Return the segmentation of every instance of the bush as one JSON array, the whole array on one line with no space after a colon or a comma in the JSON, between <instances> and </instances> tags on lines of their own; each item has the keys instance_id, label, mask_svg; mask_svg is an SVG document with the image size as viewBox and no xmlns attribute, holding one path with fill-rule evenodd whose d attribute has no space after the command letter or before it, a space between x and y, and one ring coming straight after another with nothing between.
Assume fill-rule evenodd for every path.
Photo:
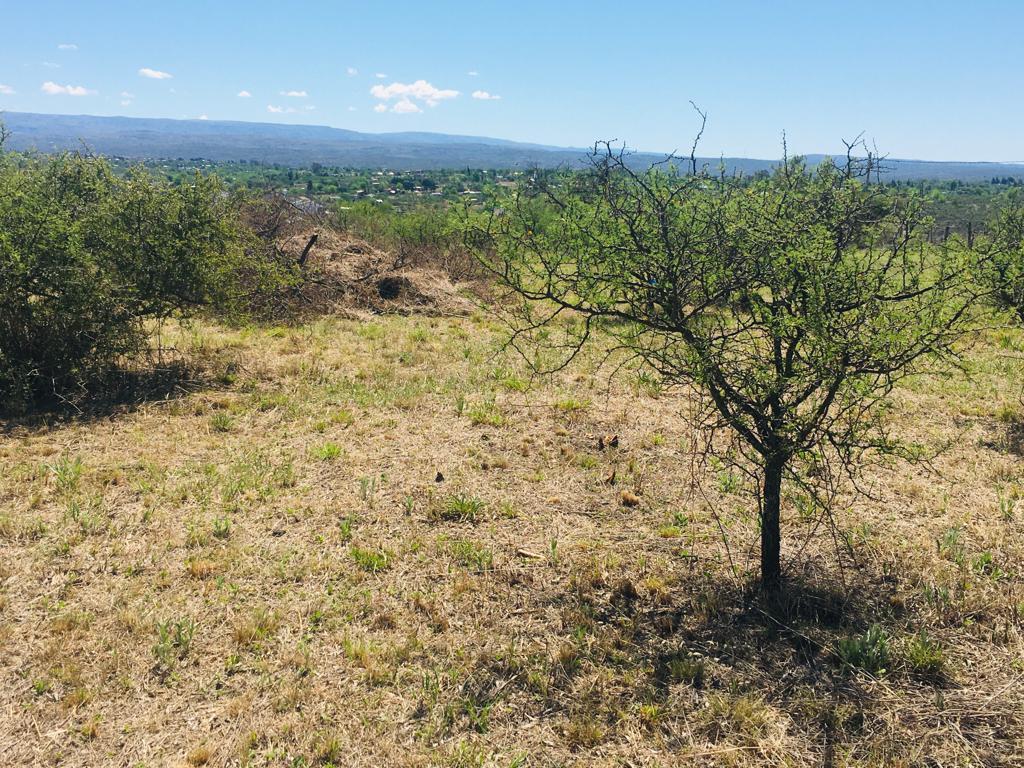
<instances>
[{"instance_id":1,"label":"bush","mask_svg":"<svg viewBox=\"0 0 1024 768\"><path fill-rule=\"evenodd\" d=\"M45 400L79 399L105 375L147 349L147 323L212 307L229 314L244 306L247 293L273 277L274 265L251 258L256 239L237 226L236 201L215 177L195 176L189 183L171 187L140 169L118 178L104 159L69 154L53 157L0 154L0 409L24 408Z\"/></svg>"}]
</instances>

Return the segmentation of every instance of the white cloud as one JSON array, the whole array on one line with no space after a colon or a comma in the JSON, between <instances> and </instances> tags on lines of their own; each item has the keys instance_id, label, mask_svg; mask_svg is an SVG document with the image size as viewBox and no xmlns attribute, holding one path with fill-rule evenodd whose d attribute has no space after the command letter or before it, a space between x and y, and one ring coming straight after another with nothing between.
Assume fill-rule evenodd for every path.
<instances>
[{"instance_id":1,"label":"white cloud","mask_svg":"<svg viewBox=\"0 0 1024 768\"><path fill-rule=\"evenodd\" d=\"M373 86L370 90L371 95L383 101L398 100L391 111L406 113L421 111L412 100L420 101L431 107L437 106L441 101L455 98L459 95L459 91L448 89L438 89L428 82L422 79L409 84L395 82L386 86L380 85Z\"/></svg>"},{"instance_id":2,"label":"white cloud","mask_svg":"<svg viewBox=\"0 0 1024 768\"><path fill-rule=\"evenodd\" d=\"M121 98L120 102L121 106L128 106L132 104L135 97L132 93L123 90L120 94Z\"/></svg>"},{"instance_id":3,"label":"white cloud","mask_svg":"<svg viewBox=\"0 0 1024 768\"><path fill-rule=\"evenodd\" d=\"M283 113L286 111L283 107L271 105L267 105L267 111L271 113Z\"/></svg>"},{"instance_id":4,"label":"white cloud","mask_svg":"<svg viewBox=\"0 0 1024 768\"><path fill-rule=\"evenodd\" d=\"M121 100L120 103L121 106L130 106L133 102L130 100Z\"/></svg>"},{"instance_id":5,"label":"white cloud","mask_svg":"<svg viewBox=\"0 0 1024 768\"><path fill-rule=\"evenodd\" d=\"M48 95L58 95L81 96L93 95L97 92L82 86L62 85L49 81L42 83L41 90Z\"/></svg>"},{"instance_id":6,"label":"white cloud","mask_svg":"<svg viewBox=\"0 0 1024 768\"><path fill-rule=\"evenodd\" d=\"M382 104L377 104L374 108L374 112L382 113L388 111L388 108L386 104L380 103Z\"/></svg>"},{"instance_id":7,"label":"white cloud","mask_svg":"<svg viewBox=\"0 0 1024 768\"><path fill-rule=\"evenodd\" d=\"M143 77L160 80L169 79L173 77L170 73L149 68L140 68L137 73Z\"/></svg>"},{"instance_id":8,"label":"white cloud","mask_svg":"<svg viewBox=\"0 0 1024 768\"><path fill-rule=\"evenodd\" d=\"M383 73L377 73L376 72L375 77L379 79L385 79L389 76L388 75Z\"/></svg>"},{"instance_id":9,"label":"white cloud","mask_svg":"<svg viewBox=\"0 0 1024 768\"><path fill-rule=\"evenodd\" d=\"M242 91L238 92L237 97L242 98L251 98L252 94L247 90L240 90Z\"/></svg>"},{"instance_id":10,"label":"white cloud","mask_svg":"<svg viewBox=\"0 0 1024 768\"><path fill-rule=\"evenodd\" d=\"M287 97L302 98L306 98L308 94L305 90L291 90L287 91L281 91L280 95Z\"/></svg>"},{"instance_id":11,"label":"white cloud","mask_svg":"<svg viewBox=\"0 0 1024 768\"><path fill-rule=\"evenodd\" d=\"M349 77L356 76L358 73L358 69L354 67L350 66L346 68L346 72Z\"/></svg>"},{"instance_id":12,"label":"white cloud","mask_svg":"<svg viewBox=\"0 0 1024 768\"><path fill-rule=\"evenodd\" d=\"M0 83L0 95L15 95L16 91L10 86Z\"/></svg>"},{"instance_id":13,"label":"white cloud","mask_svg":"<svg viewBox=\"0 0 1024 768\"><path fill-rule=\"evenodd\" d=\"M46 61L42 62L42 66L51 69L60 68L61 65L57 63Z\"/></svg>"},{"instance_id":14,"label":"white cloud","mask_svg":"<svg viewBox=\"0 0 1024 768\"><path fill-rule=\"evenodd\" d=\"M354 106L349 106L348 109L349 112L353 112L357 111L357 108Z\"/></svg>"},{"instance_id":15,"label":"white cloud","mask_svg":"<svg viewBox=\"0 0 1024 768\"><path fill-rule=\"evenodd\" d=\"M197 119L203 121L209 120L208 116L205 114L200 114Z\"/></svg>"},{"instance_id":16,"label":"white cloud","mask_svg":"<svg viewBox=\"0 0 1024 768\"><path fill-rule=\"evenodd\" d=\"M491 94L487 91L481 90L476 90L471 94L473 99L484 100L501 100L501 95Z\"/></svg>"},{"instance_id":17,"label":"white cloud","mask_svg":"<svg viewBox=\"0 0 1024 768\"><path fill-rule=\"evenodd\" d=\"M70 51L78 50L78 46L76 44L68 43L61 43L56 47L60 50L72 50Z\"/></svg>"},{"instance_id":18,"label":"white cloud","mask_svg":"<svg viewBox=\"0 0 1024 768\"><path fill-rule=\"evenodd\" d=\"M474 77L478 76L480 72L473 70L467 72L467 75Z\"/></svg>"},{"instance_id":19,"label":"white cloud","mask_svg":"<svg viewBox=\"0 0 1024 768\"><path fill-rule=\"evenodd\" d=\"M417 113L422 111L417 105L407 98L402 98L392 107L391 111L402 114L411 113Z\"/></svg>"}]
</instances>

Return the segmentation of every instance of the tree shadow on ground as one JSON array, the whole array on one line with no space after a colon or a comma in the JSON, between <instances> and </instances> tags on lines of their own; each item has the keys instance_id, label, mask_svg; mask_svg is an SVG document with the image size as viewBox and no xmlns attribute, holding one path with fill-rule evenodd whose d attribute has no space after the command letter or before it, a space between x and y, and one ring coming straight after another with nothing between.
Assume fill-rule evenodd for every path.
<instances>
[{"instance_id":1,"label":"tree shadow on ground","mask_svg":"<svg viewBox=\"0 0 1024 768\"><path fill-rule=\"evenodd\" d=\"M128 413L149 404L179 400L199 391L226 387L230 384L236 372L233 364L218 369L196 362L172 361L141 369L120 369L111 372L75 397L53 395L40 398L30 406L5 409L0 405L0 434L16 435L43 429L57 429L70 425L102 420Z\"/></svg>"},{"instance_id":2,"label":"tree shadow on ground","mask_svg":"<svg viewBox=\"0 0 1024 768\"><path fill-rule=\"evenodd\" d=\"M879 764L920 764L921 755L940 753L946 732L995 766L1008 754L996 734L1017 731L1021 721L1001 711L985 712L973 705L971 717L950 714L978 693L963 689L942 671L910 670L899 658L900 648L920 619L907 609L896 584L865 568L853 585L835 586L822 573L790 578L780 599L766 599L754 586L695 574L667 590L627 575L608 583L574 581L569 589L548 591L546 602L561 613L561 645L549 660L545 680L503 661L475 679L505 677L492 687L517 686L537 703L532 717L562 717L569 744L579 750L594 747L632 729L646 729L664 747L684 755L697 741L726 749L758 750L767 743L784 750L787 737L802 745L818 765L844 764L850 760ZM861 660L854 652L874 631L885 638L884 654L871 663L870 653Z\"/></svg>"}]
</instances>

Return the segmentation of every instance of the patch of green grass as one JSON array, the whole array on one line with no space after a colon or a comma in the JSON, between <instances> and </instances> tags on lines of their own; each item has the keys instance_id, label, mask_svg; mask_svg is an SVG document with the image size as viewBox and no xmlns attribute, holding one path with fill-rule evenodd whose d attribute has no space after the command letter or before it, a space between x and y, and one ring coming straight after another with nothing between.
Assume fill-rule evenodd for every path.
<instances>
[{"instance_id":1,"label":"patch of green grass","mask_svg":"<svg viewBox=\"0 0 1024 768\"><path fill-rule=\"evenodd\" d=\"M73 458L64 453L54 464L48 466L54 477L56 486L58 491L65 494L72 493L78 489L84 468L81 458L77 456Z\"/></svg>"},{"instance_id":2,"label":"patch of green grass","mask_svg":"<svg viewBox=\"0 0 1024 768\"><path fill-rule=\"evenodd\" d=\"M556 401L554 406L557 411L568 414L573 414L587 410L591 405L591 401L586 399L581 399L573 397L565 397Z\"/></svg>"},{"instance_id":3,"label":"patch of green grass","mask_svg":"<svg viewBox=\"0 0 1024 768\"><path fill-rule=\"evenodd\" d=\"M219 517L214 519L212 527L212 533L215 539L226 540L231 536L231 522L229 518L225 517Z\"/></svg>"},{"instance_id":4,"label":"patch of green grass","mask_svg":"<svg viewBox=\"0 0 1024 768\"><path fill-rule=\"evenodd\" d=\"M328 441L317 447L313 451L313 457L321 461L333 461L339 458L342 454L342 450L341 446L334 442Z\"/></svg>"},{"instance_id":5,"label":"patch of green grass","mask_svg":"<svg viewBox=\"0 0 1024 768\"><path fill-rule=\"evenodd\" d=\"M840 639L837 649L837 654L840 661L845 667L862 670L876 676L882 676L890 666L890 644L889 639L883 628L878 625L873 625L863 634Z\"/></svg>"},{"instance_id":6,"label":"patch of green grass","mask_svg":"<svg viewBox=\"0 0 1024 768\"><path fill-rule=\"evenodd\" d=\"M343 542L347 542L351 540L353 533L353 527L355 522L355 518L351 516L345 516L339 522L339 533Z\"/></svg>"},{"instance_id":7,"label":"patch of green grass","mask_svg":"<svg viewBox=\"0 0 1024 768\"><path fill-rule=\"evenodd\" d=\"M527 381L515 375L510 375L501 379L500 383L507 390L515 392L524 392L528 389L529 385Z\"/></svg>"},{"instance_id":8,"label":"patch of green grass","mask_svg":"<svg viewBox=\"0 0 1024 768\"><path fill-rule=\"evenodd\" d=\"M234 424L233 418L227 413L223 411L217 411L209 418L209 424L212 431L223 433L230 432Z\"/></svg>"},{"instance_id":9,"label":"patch of green grass","mask_svg":"<svg viewBox=\"0 0 1024 768\"><path fill-rule=\"evenodd\" d=\"M448 542L447 551L457 564L470 570L483 571L491 570L493 566L493 552L488 548L480 544L471 541L458 539Z\"/></svg>"},{"instance_id":10,"label":"patch of green grass","mask_svg":"<svg viewBox=\"0 0 1024 768\"><path fill-rule=\"evenodd\" d=\"M466 413L470 421L474 426L481 425L500 427L505 423L505 417L493 400L489 400L481 403L477 403L469 407Z\"/></svg>"},{"instance_id":11,"label":"patch of green grass","mask_svg":"<svg viewBox=\"0 0 1024 768\"><path fill-rule=\"evenodd\" d=\"M437 519L452 522L465 522L474 523L478 522L486 507L485 502L478 498L459 493L448 497L440 508L434 510L432 516Z\"/></svg>"},{"instance_id":12,"label":"patch of green grass","mask_svg":"<svg viewBox=\"0 0 1024 768\"><path fill-rule=\"evenodd\" d=\"M669 660L668 669L669 675L672 681L678 683L686 683L698 688L702 686L704 682L706 669L702 658L686 656Z\"/></svg>"},{"instance_id":13,"label":"patch of green grass","mask_svg":"<svg viewBox=\"0 0 1024 768\"><path fill-rule=\"evenodd\" d=\"M159 669L166 674L172 671L177 662L185 658L190 653L197 625L193 619L186 618L177 620L167 620L156 624L157 640L152 649Z\"/></svg>"},{"instance_id":14,"label":"patch of green grass","mask_svg":"<svg viewBox=\"0 0 1024 768\"><path fill-rule=\"evenodd\" d=\"M921 631L913 636L905 646L903 656L910 671L923 677L936 678L943 674L945 666L944 651L940 643L925 632Z\"/></svg>"},{"instance_id":15,"label":"patch of green grass","mask_svg":"<svg viewBox=\"0 0 1024 768\"><path fill-rule=\"evenodd\" d=\"M383 549L377 549L363 548L353 545L350 549L350 555L359 567L364 570L373 573L381 572L389 568L393 559L393 555L390 551Z\"/></svg>"}]
</instances>

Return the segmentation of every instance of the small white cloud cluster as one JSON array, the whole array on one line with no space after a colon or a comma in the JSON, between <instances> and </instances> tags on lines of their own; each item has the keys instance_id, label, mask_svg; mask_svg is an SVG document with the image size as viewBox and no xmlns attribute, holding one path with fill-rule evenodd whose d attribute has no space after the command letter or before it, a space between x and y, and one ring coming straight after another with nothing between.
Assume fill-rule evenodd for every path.
<instances>
[{"instance_id":1,"label":"small white cloud cluster","mask_svg":"<svg viewBox=\"0 0 1024 768\"><path fill-rule=\"evenodd\" d=\"M439 89L422 79L409 84L395 82L388 85L375 85L370 90L371 95L383 102L394 102L390 107L385 103L380 103L374 108L376 112L414 113L422 111L417 101L430 107L435 107L442 101L455 98L459 95L458 91L450 89Z\"/></svg>"},{"instance_id":2,"label":"small white cloud cluster","mask_svg":"<svg viewBox=\"0 0 1024 768\"><path fill-rule=\"evenodd\" d=\"M56 47L60 50L69 50L71 51L78 50L78 46L76 44L68 43L61 43Z\"/></svg>"},{"instance_id":3,"label":"small white cloud cluster","mask_svg":"<svg viewBox=\"0 0 1024 768\"><path fill-rule=\"evenodd\" d=\"M304 105L301 109L289 106L280 106L268 104L266 109L269 113L278 114L291 114L299 112L307 112L314 111L317 107L310 105Z\"/></svg>"},{"instance_id":4,"label":"small white cloud cluster","mask_svg":"<svg viewBox=\"0 0 1024 768\"><path fill-rule=\"evenodd\" d=\"M169 73L162 71L144 67L138 70L139 75L146 78L161 80L170 79L174 76Z\"/></svg>"},{"instance_id":5,"label":"small white cloud cluster","mask_svg":"<svg viewBox=\"0 0 1024 768\"><path fill-rule=\"evenodd\" d=\"M477 90L472 92L471 96L475 99L482 100L500 100L501 96L493 94L483 90Z\"/></svg>"},{"instance_id":6,"label":"small white cloud cluster","mask_svg":"<svg viewBox=\"0 0 1024 768\"><path fill-rule=\"evenodd\" d=\"M247 90L242 89L244 90L239 91L237 95L237 97L242 98L251 98L252 94Z\"/></svg>"},{"instance_id":7,"label":"small white cloud cluster","mask_svg":"<svg viewBox=\"0 0 1024 768\"><path fill-rule=\"evenodd\" d=\"M356 76L358 73L358 69L349 65L346 70L347 75L350 77Z\"/></svg>"},{"instance_id":8,"label":"small white cloud cluster","mask_svg":"<svg viewBox=\"0 0 1024 768\"><path fill-rule=\"evenodd\" d=\"M15 95L16 92L11 86L0 83L0 95Z\"/></svg>"},{"instance_id":9,"label":"small white cloud cluster","mask_svg":"<svg viewBox=\"0 0 1024 768\"><path fill-rule=\"evenodd\" d=\"M95 94L97 92L82 86L62 85L49 81L42 83L41 89L46 95L86 96Z\"/></svg>"},{"instance_id":10,"label":"small white cloud cluster","mask_svg":"<svg viewBox=\"0 0 1024 768\"><path fill-rule=\"evenodd\" d=\"M282 96L296 98L306 98L309 94L304 90L290 90L286 91L281 91L280 94Z\"/></svg>"},{"instance_id":11,"label":"small white cloud cluster","mask_svg":"<svg viewBox=\"0 0 1024 768\"><path fill-rule=\"evenodd\" d=\"M121 100L120 104L123 106L127 106L131 105L135 96L131 93L126 91L122 91L120 95L121 96Z\"/></svg>"}]
</instances>

